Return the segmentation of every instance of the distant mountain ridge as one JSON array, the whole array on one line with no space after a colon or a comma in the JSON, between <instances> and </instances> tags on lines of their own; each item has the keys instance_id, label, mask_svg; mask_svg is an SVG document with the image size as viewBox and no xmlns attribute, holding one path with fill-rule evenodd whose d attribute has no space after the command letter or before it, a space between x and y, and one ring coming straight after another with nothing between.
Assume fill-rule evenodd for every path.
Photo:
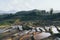
<instances>
[{"instance_id":1,"label":"distant mountain ridge","mask_svg":"<svg viewBox=\"0 0 60 40\"><path fill-rule=\"evenodd\" d=\"M60 12L56 13L53 13L53 11L51 9L50 12L48 12L44 10L38 10L34 9L36 10L24 11L19 11L13 14L14 13L8 14L6 14L0 15L0 23L2 24L7 22L8 23L12 23L16 20L18 19L22 21L32 21L37 20L48 21L46 20L51 21L60 21Z\"/></svg>"},{"instance_id":2,"label":"distant mountain ridge","mask_svg":"<svg viewBox=\"0 0 60 40\"><path fill-rule=\"evenodd\" d=\"M14 10L8 11L4 11L0 10L0 14L5 14L16 13L18 11Z\"/></svg>"},{"instance_id":3,"label":"distant mountain ridge","mask_svg":"<svg viewBox=\"0 0 60 40\"><path fill-rule=\"evenodd\" d=\"M18 11L14 10L6 11L0 10L0 14L8 14L12 13L13 14L17 12L28 12L26 11ZM30 10L30 12L32 11L39 12L43 10L33 9L35 10ZM60 13L60 10L54 10L53 13ZM45 10L44 9L44 11L45 11Z\"/></svg>"},{"instance_id":4,"label":"distant mountain ridge","mask_svg":"<svg viewBox=\"0 0 60 40\"><path fill-rule=\"evenodd\" d=\"M60 13L60 10L54 10L53 13Z\"/></svg>"}]
</instances>

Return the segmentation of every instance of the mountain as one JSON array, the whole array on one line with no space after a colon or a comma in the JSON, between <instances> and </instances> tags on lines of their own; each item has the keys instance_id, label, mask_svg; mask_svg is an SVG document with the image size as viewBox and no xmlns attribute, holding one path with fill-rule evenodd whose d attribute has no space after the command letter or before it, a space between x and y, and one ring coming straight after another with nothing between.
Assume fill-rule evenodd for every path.
<instances>
[{"instance_id":1,"label":"mountain","mask_svg":"<svg viewBox=\"0 0 60 40\"><path fill-rule=\"evenodd\" d=\"M16 13L16 10L4 11L0 10L0 14L5 14Z\"/></svg>"},{"instance_id":2,"label":"mountain","mask_svg":"<svg viewBox=\"0 0 60 40\"><path fill-rule=\"evenodd\" d=\"M52 12L47 12L44 10L38 10L34 9L36 10L24 11L19 11L13 14L14 13L10 14L6 14L0 15L0 24L2 24L6 23L4 24L8 23L9 23L9 24L14 22L14 21L18 19L22 21L33 21L37 20L41 21L42 19L43 23L45 21L60 21L60 12L58 13L54 13L51 11ZM12 12L14 11L10 11L8 12Z\"/></svg>"},{"instance_id":3,"label":"mountain","mask_svg":"<svg viewBox=\"0 0 60 40\"><path fill-rule=\"evenodd\" d=\"M60 13L60 10L54 10L53 13Z\"/></svg>"}]
</instances>

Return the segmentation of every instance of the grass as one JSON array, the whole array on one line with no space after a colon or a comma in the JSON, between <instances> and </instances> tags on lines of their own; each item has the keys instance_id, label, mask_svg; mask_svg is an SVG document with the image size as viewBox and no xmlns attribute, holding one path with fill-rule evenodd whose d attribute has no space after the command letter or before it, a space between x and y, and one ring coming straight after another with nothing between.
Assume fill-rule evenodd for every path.
<instances>
[{"instance_id":1,"label":"grass","mask_svg":"<svg viewBox=\"0 0 60 40\"><path fill-rule=\"evenodd\" d=\"M0 34L0 38L1 40L4 36L5 35Z\"/></svg>"}]
</instances>

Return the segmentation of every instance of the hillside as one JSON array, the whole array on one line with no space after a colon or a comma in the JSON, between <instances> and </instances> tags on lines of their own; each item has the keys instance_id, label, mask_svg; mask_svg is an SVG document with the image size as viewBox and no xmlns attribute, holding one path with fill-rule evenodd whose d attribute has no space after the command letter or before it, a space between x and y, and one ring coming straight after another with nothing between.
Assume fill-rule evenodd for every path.
<instances>
[{"instance_id":1,"label":"hillside","mask_svg":"<svg viewBox=\"0 0 60 40\"><path fill-rule=\"evenodd\" d=\"M46 21L50 20L48 21L60 21L60 13L55 13L55 15L51 9L50 12L46 12L45 10L41 10L33 9L35 10L25 11L21 11L17 12L14 14L8 14L0 15L0 24L4 24L9 23L10 24L15 22L15 20L20 19L22 21L30 21L39 20L40 22L40 20L44 21L42 20Z\"/></svg>"}]
</instances>

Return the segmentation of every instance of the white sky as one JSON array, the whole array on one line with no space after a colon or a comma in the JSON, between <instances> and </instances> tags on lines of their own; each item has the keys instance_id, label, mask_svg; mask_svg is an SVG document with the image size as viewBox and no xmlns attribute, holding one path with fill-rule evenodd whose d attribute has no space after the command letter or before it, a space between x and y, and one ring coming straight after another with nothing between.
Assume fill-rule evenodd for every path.
<instances>
[{"instance_id":1,"label":"white sky","mask_svg":"<svg viewBox=\"0 0 60 40\"><path fill-rule=\"evenodd\" d=\"M50 8L53 8L55 10L60 10L60 0L0 0L0 10L18 10L16 11L23 10L30 10L34 9L45 10L50 10Z\"/></svg>"}]
</instances>

